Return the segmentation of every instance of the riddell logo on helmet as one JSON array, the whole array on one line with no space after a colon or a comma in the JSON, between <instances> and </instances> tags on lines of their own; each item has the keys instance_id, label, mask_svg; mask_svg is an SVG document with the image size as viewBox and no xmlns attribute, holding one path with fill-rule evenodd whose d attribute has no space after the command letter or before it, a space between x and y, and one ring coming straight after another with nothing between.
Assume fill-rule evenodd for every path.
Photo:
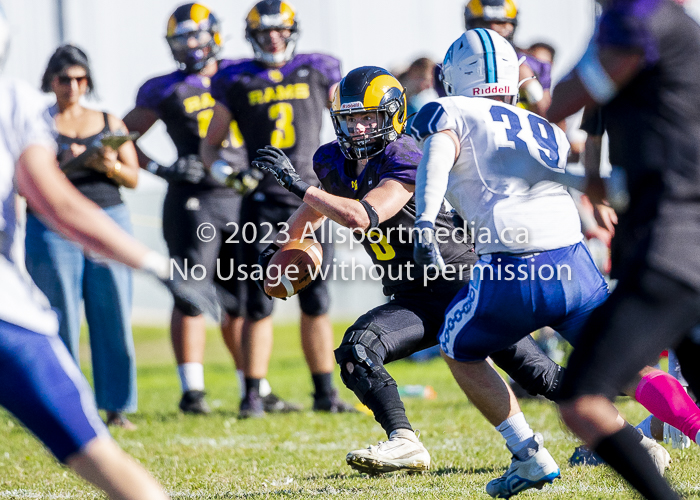
<instances>
[{"instance_id":1,"label":"riddell logo on helmet","mask_svg":"<svg viewBox=\"0 0 700 500\"><path fill-rule=\"evenodd\" d=\"M341 109L351 109L362 108L363 104L362 103L358 101L353 101L355 102L344 103L341 105Z\"/></svg>"},{"instance_id":2,"label":"riddell logo on helmet","mask_svg":"<svg viewBox=\"0 0 700 500\"><path fill-rule=\"evenodd\" d=\"M472 95L475 96L504 95L512 95L511 86L509 85L493 85L486 87L478 87L472 89Z\"/></svg>"}]
</instances>

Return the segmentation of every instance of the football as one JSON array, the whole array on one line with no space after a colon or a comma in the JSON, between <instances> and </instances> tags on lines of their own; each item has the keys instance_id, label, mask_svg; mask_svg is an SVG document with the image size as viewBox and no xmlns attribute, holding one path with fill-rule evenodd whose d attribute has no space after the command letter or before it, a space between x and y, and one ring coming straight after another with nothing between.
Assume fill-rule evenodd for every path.
<instances>
[{"instance_id":1,"label":"football","mask_svg":"<svg viewBox=\"0 0 700 500\"><path fill-rule=\"evenodd\" d=\"M285 298L293 296L311 284L322 263L322 248L320 243L311 238L300 240L293 240L284 245L280 250L275 253L269 263L267 274L264 281L265 292L272 297Z\"/></svg>"}]
</instances>

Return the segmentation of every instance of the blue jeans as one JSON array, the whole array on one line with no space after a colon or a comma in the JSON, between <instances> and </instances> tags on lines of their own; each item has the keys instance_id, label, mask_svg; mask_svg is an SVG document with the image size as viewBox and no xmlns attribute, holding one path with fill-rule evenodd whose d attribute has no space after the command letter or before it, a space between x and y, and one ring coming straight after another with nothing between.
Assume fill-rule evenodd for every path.
<instances>
[{"instance_id":1,"label":"blue jeans","mask_svg":"<svg viewBox=\"0 0 700 500\"><path fill-rule=\"evenodd\" d=\"M89 332L95 393L98 408L115 412L134 412L137 406L136 367L131 325L132 285L131 271L128 267L111 261L105 262L86 257L81 248L49 229L32 214L28 214L26 232L26 267L34 281L47 297L60 318L59 335L78 364L81 315L81 303L83 299ZM105 213L127 232L132 233L129 211L124 204L105 208Z\"/></svg>"}]
</instances>

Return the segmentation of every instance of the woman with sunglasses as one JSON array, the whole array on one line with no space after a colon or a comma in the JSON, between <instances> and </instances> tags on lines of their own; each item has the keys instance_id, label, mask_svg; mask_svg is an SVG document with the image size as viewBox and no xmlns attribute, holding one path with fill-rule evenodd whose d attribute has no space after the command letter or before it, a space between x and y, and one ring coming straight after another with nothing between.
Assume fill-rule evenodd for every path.
<instances>
[{"instance_id":1,"label":"woman with sunglasses","mask_svg":"<svg viewBox=\"0 0 700 500\"><path fill-rule=\"evenodd\" d=\"M135 359L131 327L132 280L130 268L99 259L64 238L47 226L29 209L27 216L26 243L26 262L28 271L60 316L60 336L78 363L82 300L89 330L95 392L98 408L107 411L107 424L132 429L136 428L123 414L136 411L137 401ZM76 158L108 133L126 133L127 129L121 120L107 113L84 107L81 98L92 93L94 89L88 58L82 50L72 45L62 45L51 56L42 81L42 91L55 93L57 103L50 109L58 135L58 161L69 179L81 193L95 203L120 226L128 232L132 232L129 213L120 196L119 187L135 188L138 180L138 161L133 143L127 142L115 150L102 146L93 153Z\"/></svg>"}]
</instances>

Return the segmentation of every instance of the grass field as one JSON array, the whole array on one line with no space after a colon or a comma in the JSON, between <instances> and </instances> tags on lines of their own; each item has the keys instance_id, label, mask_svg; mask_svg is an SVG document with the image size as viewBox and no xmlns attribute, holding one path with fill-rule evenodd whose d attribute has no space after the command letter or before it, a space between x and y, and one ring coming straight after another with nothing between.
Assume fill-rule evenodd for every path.
<instances>
[{"instance_id":1,"label":"grass field","mask_svg":"<svg viewBox=\"0 0 700 500\"><path fill-rule=\"evenodd\" d=\"M344 463L347 451L385 439L381 428L368 414L325 415L308 412L290 415L273 415L261 420L237 420L238 392L234 370L216 330L209 331L205 375L212 415L205 417L182 416L175 408L179 399L179 385L165 328L136 328L135 337L139 367L139 412L130 417L139 429L132 432L117 429L112 433L119 444L154 474L173 498L416 498L489 498L483 486L505 470L511 460L500 437L464 398L440 359L419 365L401 361L389 367L399 384L430 384L439 394L436 400L405 399L409 417L432 456L432 470L416 476L401 473L372 478L355 472ZM100 498L99 494L53 460L7 413L0 411L0 498ZM525 401L522 407L533 429L543 433L546 445L562 469L562 478L541 491L524 492L520 497L550 499L628 499L637 497L608 467L586 468L567 466L567 460L578 441L561 426L554 407L547 402ZM302 358L297 329L282 326L275 331L275 348L269 378L276 392L287 399L311 406L311 381ZM700 498L700 453L696 446L684 451L671 450L672 468L667 475L687 498ZM628 401L619 402L624 415L634 424L646 416L644 409ZM342 388L342 397L354 402L354 395ZM346 325L338 324L335 331L339 340Z\"/></svg>"}]
</instances>

